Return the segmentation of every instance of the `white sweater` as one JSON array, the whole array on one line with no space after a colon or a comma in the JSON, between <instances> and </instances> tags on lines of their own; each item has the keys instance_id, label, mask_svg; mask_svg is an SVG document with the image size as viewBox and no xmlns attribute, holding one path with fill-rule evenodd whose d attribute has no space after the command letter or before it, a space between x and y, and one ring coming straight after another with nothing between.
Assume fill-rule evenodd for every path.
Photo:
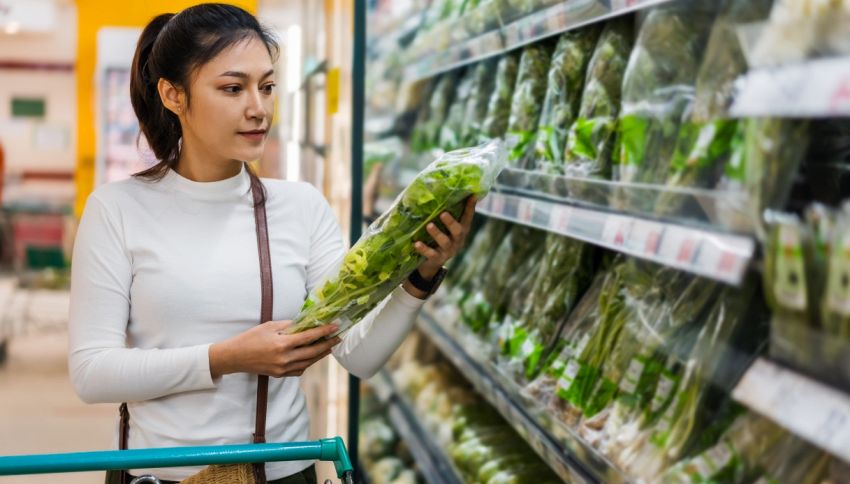
<instances>
[{"instance_id":1,"label":"white sweater","mask_svg":"<svg viewBox=\"0 0 850 484\"><path fill-rule=\"evenodd\" d=\"M88 403L128 402L130 415L129 448L145 448L249 443L254 429L257 375L231 374L212 380L207 347L255 326L259 321L261 288L255 228L248 173L244 170L234 178L212 183L192 182L171 170L159 183L131 179L100 186L89 198L77 233L72 266L69 365L72 382L79 396ZM267 209L274 292L274 320L293 319L308 294L337 264L345 251L340 229L324 197L309 184L264 179L268 197ZM348 333L332 354L352 373L364 379L377 372L408 333L423 302L400 288ZM302 441L308 439L308 417L298 378L270 379L266 441L270 442ZM152 473L163 479L180 481L201 468L133 469L134 474ZM267 478L276 479L304 470L311 462L268 463Z\"/></svg>"}]
</instances>

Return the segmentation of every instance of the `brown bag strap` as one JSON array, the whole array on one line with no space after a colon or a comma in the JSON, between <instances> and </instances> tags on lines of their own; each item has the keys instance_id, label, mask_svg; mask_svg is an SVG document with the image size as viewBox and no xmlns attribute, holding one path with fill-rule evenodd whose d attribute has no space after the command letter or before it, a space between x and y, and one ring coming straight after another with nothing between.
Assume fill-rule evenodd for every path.
<instances>
[{"instance_id":1,"label":"brown bag strap","mask_svg":"<svg viewBox=\"0 0 850 484\"><path fill-rule=\"evenodd\" d=\"M256 175L249 171L253 203L260 266L261 284L261 307L260 324L271 321L273 316L273 288L271 263L265 202L265 194L262 183ZM265 438L268 392L268 376L261 374L258 378L255 430L253 434L253 443L265 443ZM119 408L120 417L119 438L119 450L126 450L128 443L129 421L129 414L126 402L122 403ZM257 484L266 484L265 466L262 462L252 466ZM120 484L128 484L130 475L125 471L121 471Z\"/></svg>"},{"instance_id":2,"label":"brown bag strap","mask_svg":"<svg viewBox=\"0 0 850 484\"><path fill-rule=\"evenodd\" d=\"M262 293L261 298L261 311L260 324L271 321L273 316L273 286L267 220L265 206L265 196L262 184L258 177L251 173L251 188L253 197L255 221L260 267ZM259 374L258 379L255 426L255 431L253 437L253 443L266 443L265 437L268 393L268 376ZM254 464L254 470L255 478L259 484L266 484L265 468L264 464Z\"/></svg>"},{"instance_id":3,"label":"brown bag strap","mask_svg":"<svg viewBox=\"0 0 850 484\"><path fill-rule=\"evenodd\" d=\"M129 414L126 402L120 404L119 409L120 420L119 427L119 450L126 450L128 445L129 418ZM121 470L119 474L119 484L129 484L129 475L126 470Z\"/></svg>"}]
</instances>

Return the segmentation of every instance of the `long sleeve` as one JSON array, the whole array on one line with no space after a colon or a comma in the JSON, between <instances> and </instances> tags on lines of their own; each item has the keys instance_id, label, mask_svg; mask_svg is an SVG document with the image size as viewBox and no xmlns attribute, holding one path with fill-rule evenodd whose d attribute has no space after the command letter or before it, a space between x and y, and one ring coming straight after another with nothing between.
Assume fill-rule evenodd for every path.
<instances>
[{"instance_id":1,"label":"long sleeve","mask_svg":"<svg viewBox=\"0 0 850 484\"><path fill-rule=\"evenodd\" d=\"M215 387L209 370L208 344L168 349L132 349L127 347L127 329L130 313L130 288L133 276L131 261L126 249L118 216L113 216L95 195L90 196L80 223L73 251L69 332L69 366L72 383L79 397L87 403L97 403L148 400L177 393Z\"/></svg>"},{"instance_id":2,"label":"long sleeve","mask_svg":"<svg viewBox=\"0 0 850 484\"><path fill-rule=\"evenodd\" d=\"M357 377L368 378L375 374L386 362L395 351L411 330L424 301L409 294L399 286L383 301L356 325L343 335L343 341L333 349L333 354L343 367ZM328 274L336 268L345 251L340 229L329 206L322 196L317 191L318 203L316 222L311 238L311 252L307 275L308 291L312 291Z\"/></svg>"}]
</instances>

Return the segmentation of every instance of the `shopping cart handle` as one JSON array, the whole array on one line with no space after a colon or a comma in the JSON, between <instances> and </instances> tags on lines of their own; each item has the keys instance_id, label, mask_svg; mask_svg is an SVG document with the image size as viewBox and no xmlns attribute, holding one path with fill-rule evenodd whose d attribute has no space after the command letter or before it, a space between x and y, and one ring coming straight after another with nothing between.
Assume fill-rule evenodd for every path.
<instances>
[{"instance_id":1,"label":"shopping cart handle","mask_svg":"<svg viewBox=\"0 0 850 484\"><path fill-rule=\"evenodd\" d=\"M338 477L342 478L353 471L349 456L344 443L340 437L334 437L317 441L192 447L181 447L53 454L6 456L0 457L0 476L13 475L131 469L174 467L202 465L308 460L330 461L334 463Z\"/></svg>"}]
</instances>

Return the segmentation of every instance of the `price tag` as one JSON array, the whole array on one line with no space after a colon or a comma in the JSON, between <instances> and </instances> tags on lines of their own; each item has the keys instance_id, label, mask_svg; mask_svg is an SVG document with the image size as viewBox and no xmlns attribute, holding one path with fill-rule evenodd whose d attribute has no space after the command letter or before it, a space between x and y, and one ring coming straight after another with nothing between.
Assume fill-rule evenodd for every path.
<instances>
[{"instance_id":1,"label":"price tag","mask_svg":"<svg viewBox=\"0 0 850 484\"><path fill-rule=\"evenodd\" d=\"M687 229L673 226L665 229L659 249L658 256L664 260L679 266L689 266L693 264L698 249L700 245L700 240L697 234Z\"/></svg>"},{"instance_id":2,"label":"price tag","mask_svg":"<svg viewBox=\"0 0 850 484\"><path fill-rule=\"evenodd\" d=\"M628 236L631 228L632 220L628 218L614 215L610 215L607 219L604 226L601 240L602 242L614 247L621 247L625 245Z\"/></svg>"},{"instance_id":3,"label":"price tag","mask_svg":"<svg viewBox=\"0 0 850 484\"><path fill-rule=\"evenodd\" d=\"M615 11L635 7L641 4L645 0L611 0L612 10Z\"/></svg>"},{"instance_id":4,"label":"price tag","mask_svg":"<svg viewBox=\"0 0 850 484\"><path fill-rule=\"evenodd\" d=\"M569 233L567 230L571 215L571 208L567 206L555 205L552 209L549 222L549 228L554 232L565 235Z\"/></svg>"},{"instance_id":5,"label":"price tag","mask_svg":"<svg viewBox=\"0 0 850 484\"><path fill-rule=\"evenodd\" d=\"M519 201L517 213L517 219L522 223L528 225L531 223L534 215L535 205L534 201L522 197Z\"/></svg>"},{"instance_id":6,"label":"price tag","mask_svg":"<svg viewBox=\"0 0 850 484\"><path fill-rule=\"evenodd\" d=\"M830 111L835 114L838 114L850 112L850 74L843 76L838 80L830 98Z\"/></svg>"},{"instance_id":7,"label":"price tag","mask_svg":"<svg viewBox=\"0 0 850 484\"><path fill-rule=\"evenodd\" d=\"M637 253L653 256L658 252L664 228L662 224L641 220L635 220L632 224L631 230L629 234L629 248Z\"/></svg>"},{"instance_id":8,"label":"price tag","mask_svg":"<svg viewBox=\"0 0 850 484\"><path fill-rule=\"evenodd\" d=\"M765 359L759 359L750 367L733 392L734 399L771 419L795 434L832 453L837 457L850 462L850 396L792 371L783 368Z\"/></svg>"},{"instance_id":9,"label":"price tag","mask_svg":"<svg viewBox=\"0 0 850 484\"><path fill-rule=\"evenodd\" d=\"M491 195L492 199L490 204L490 208L491 212L495 215L504 215L505 207L505 196L497 193Z\"/></svg>"}]
</instances>

